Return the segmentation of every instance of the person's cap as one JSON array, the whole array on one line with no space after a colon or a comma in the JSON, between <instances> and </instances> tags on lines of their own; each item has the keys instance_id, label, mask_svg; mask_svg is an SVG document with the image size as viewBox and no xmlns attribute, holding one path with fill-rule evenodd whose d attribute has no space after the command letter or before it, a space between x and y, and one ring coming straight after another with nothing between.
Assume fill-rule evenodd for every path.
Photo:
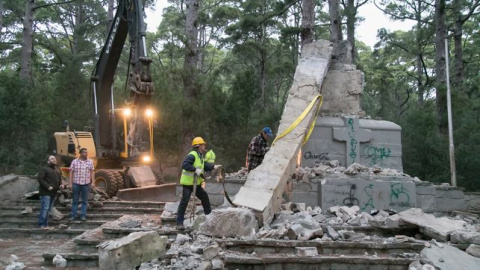
<instances>
[{"instance_id":1,"label":"person's cap","mask_svg":"<svg viewBox=\"0 0 480 270\"><path fill-rule=\"evenodd\" d=\"M272 131L270 127L266 126L267 127L264 127L262 131L266 133L268 137L272 138L273 136L273 135Z\"/></svg>"}]
</instances>

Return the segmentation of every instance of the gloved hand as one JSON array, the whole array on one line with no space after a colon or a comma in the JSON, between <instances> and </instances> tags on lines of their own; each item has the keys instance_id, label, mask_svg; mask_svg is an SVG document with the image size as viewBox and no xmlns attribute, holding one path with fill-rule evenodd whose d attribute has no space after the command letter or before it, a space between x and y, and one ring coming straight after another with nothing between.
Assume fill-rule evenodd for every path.
<instances>
[{"instance_id":1,"label":"gloved hand","mask_svg":"<svg viewBox=\"0 0 480 270\"><path fill-rule=\"evenodd\" d=\"M198 177L199 176L203 173L203 170L199 168L198 167L195 171L195 173Z\"/></svg>"},{"instance_id":2,"label":"gloved hand","mask_svg":"<svg viewBox=\"0 0 480 270\"><path fill-rule=\"evenodd\" d=\"M222 167L222 165L214 165L214 170L216 170Z\"/></svg>"}]
</instances>

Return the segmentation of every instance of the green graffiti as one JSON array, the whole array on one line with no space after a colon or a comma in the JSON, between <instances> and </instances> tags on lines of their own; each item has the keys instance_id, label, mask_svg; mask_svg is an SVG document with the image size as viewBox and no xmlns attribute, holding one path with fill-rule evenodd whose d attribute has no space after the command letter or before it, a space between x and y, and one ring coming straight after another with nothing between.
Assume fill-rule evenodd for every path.
<instances>
[{"instance_id":1,"label":"green graffiti","mask_svg":"<svg viewBox=\"0 0 480 270\"><path fill-rule=\"evenodd\" d=\"M356 162L355 161L357 155L356 151L357 141L355 138L355 130L353 124L354 120L351 118L349 118L348 122L348 126L350 130L348 133L350 138L350 142L351 149L349 155L352 159L352 162Z\"/></svg>"},{"instance_id":2,"label":"green graffiti","mask_svg":"<svg viewBox=\"0 0 480 270\"><path fill-rule=\"evenodd\" d=\"M391 207L392 205L409 206L410 204L410 198L407 190L404 188L403 183L393 183L392 185L391 183L390 199L390 203Z\"/></svg>"},{"instance_id":3,"label":"green graffiti","mask_svg":"<svg viewBox=\"0 0 480 270\"><path fill-rule=\"evenodd\" d=\"M368 208L366 207L371 207L370 211L371 210L376 208L375 207L373 203L373 198L371 192L372 191L374 186L373 184L370 184L364 188L365 193L366 193L369 198L369 199L366 203L361 209L363 211L364 211Z\"/></svg>"},{"instance_id":4,"label":"green graffiti","mask_svg":"<svg viewBox=\"0 0 480 270\"><path fill-rule=\"evenodd\" d=\"M391 155L391 150L390 148L382 147L368 146L364 148L364 155L366 158L371 160L371 165L382 165L385 158L389 158Z\"/></svg>"}]
</instances>

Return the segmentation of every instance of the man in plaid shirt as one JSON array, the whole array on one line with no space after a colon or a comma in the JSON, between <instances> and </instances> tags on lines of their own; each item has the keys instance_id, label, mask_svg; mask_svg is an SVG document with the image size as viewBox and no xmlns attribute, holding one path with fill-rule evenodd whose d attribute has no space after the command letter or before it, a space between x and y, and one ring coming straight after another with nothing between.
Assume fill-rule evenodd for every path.
<instances>
[{"instance_id":1,"label":"man in plaid shirt","mask_svg":"<svg viewBox=\"0 0 480 270\"><path fill-rule=\"evenodd\" d=\"M81 214L81 220L84 221L86 220L86 213L88 202L88 197L90 189L90 185L93 183L95 178L93 161L88 158L88 153L86 148L80 148L80 157L72 161L70 168L69 183L72 189L73 195L71 216L70 220L72 221L76 219L79 198L81 194L82 201Z\"/></svg>"},{"instance_id":2,"label":"man in plaid shirt","mask_svg":"<svg viewBox=\"0 0 480 270\"><path fill-rule=\"evenodd\" d=\"M266 125L260 133L252 139L248 147L247 152L247 156L246 165L249 172L259 166L262 162L266 153L270 149L267 145L268 140L273 137L272 130Z\"/></svg>"}]
</instances>

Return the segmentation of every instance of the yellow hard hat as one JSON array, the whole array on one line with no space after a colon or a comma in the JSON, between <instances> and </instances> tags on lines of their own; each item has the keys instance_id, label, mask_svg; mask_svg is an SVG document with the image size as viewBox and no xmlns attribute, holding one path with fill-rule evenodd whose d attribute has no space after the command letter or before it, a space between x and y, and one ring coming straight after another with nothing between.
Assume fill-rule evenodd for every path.
<instances>
[{"instance_id":1,"label":"yellow hard hat","mask_svg":"<svg viewBox=\"0 0 480 270\"><path fill-rule=\"evenodd\" d=\"M195 137L192 142L192 146L203 144L207 144L206 143L203 139L202 137Z\"/></svg>"}]
</instances>

